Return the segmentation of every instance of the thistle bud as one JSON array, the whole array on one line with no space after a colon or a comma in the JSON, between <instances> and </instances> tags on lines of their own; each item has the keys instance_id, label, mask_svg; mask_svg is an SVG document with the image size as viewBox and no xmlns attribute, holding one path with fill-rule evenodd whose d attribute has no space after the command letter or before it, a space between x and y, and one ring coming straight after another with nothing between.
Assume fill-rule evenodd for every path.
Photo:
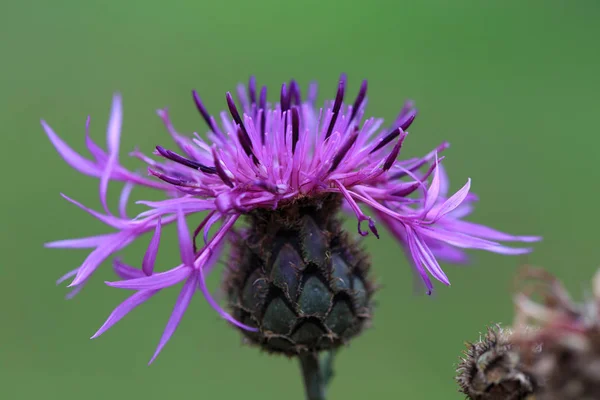
<instances>
[{"instance_id":1,"label":"thistle bud","mask_svg":"<svg viewBox=\"0 0 600 400\"><path fill-rule=\"evenodd\" d=\"M511 342L512 331L496 325L488 328L487 332L475 343L466 343L466 349L457 369L458 374L456 379L460 387L460 391L468 396L472 400L518 400L533 399L530 397L536 386L535 379L525 370L521 360L521 355L516 347Z\"/></svg>"},{"instance_id":2,"label":"thistle bud","mask_svg":"<svg viewBox=\"0 0 600 400\"><path fill-rule=\"evenodd\" d=\"M256 327L257 331L241 330L247 340L269 352L280 353L292 356L305 351L314 352L336 348L361 332L370 319L372 310L371 298L375 287L368 278L369 262L365 253L343 230L337 215L341 202L340 196L330 195L317 199L301 200L275 210L255 210L249 215L250 226L244 232L238 232L233 241L233 252L224 283L234 317L248 326Z\"/></svg>"}]
</instances>

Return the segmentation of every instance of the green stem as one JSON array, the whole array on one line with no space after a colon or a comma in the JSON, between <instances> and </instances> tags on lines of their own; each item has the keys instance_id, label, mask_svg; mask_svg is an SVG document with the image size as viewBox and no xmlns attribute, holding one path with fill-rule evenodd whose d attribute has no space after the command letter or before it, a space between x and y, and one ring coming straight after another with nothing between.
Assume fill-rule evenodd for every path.
<instances>
[{"instance_id":1,"label":"green stem","mask_svg":"<svg viewBox=\"0 0 600 400\"><path fill-rule=\"evenodd\" d=\"M329 382L333 375L332 363L333 359L333 352L327 352L321 361L318 354L319 353L304 353L298 356L300 361L304 383L306 396L306 400L326 400L326 389Z\"/></svg>"}]
</instances>

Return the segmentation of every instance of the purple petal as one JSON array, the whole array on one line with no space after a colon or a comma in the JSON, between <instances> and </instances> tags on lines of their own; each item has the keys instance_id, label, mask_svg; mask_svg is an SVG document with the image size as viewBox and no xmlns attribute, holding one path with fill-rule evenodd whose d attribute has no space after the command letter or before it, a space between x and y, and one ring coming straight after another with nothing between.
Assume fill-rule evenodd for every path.
<instances>
[{"instance_id":1,"label":"purple petal","mask_svg":"<svg viewBox=\"0 0 600 400\"><path fill-rule=\"evenodd\" d=\"M427 293L429 295L431 295L433 288L433 284L427 273L426 269L424 267L422 262L416 257L415 258L416 250L414 247L414 242L411 237L405 246L405 253L410 254L409 260L412 266L415 273L419 276L426 287Z\"/></svg>"},{"instance_id":2,"label":"purple petal","mask_svg":"<svg viewBox=\"0 0 600 400\"><path fill-rule=\"evenodd\" d=\"M131 192L135 185L131 182L127 182L124 186L121 193L119 204L119 216L123 219L128 219L128 217L126 211L127 203Z\"/></svg>"},{"instance_id":3,"label":"purple petal","mask_svg":"<svg viewBox=\"0 0 600 400\"><path fill-rule=\"evenodd\" d=\"M91 209L62 193L61 192L61 196L68 201L73 204L90 214L104 223L117 229L123 229L129 227L131 224L119 218L115 217L111 215L105 215Z\"/></svg>"},{"instance_id":4,"label":"purple petal","mask_svg":"<svg viewBox=\"0 0 600 400\"><path fill-rule=\"evenodd\" d=\"M159 290L143 290L136 293L129 297L115 308L104 323L90 339L95 339L101 335L109 329L131 311L135 308L143 303L159 292Z\"/></svg>"},{"instance_id":5,"label":"purple petal","mask_svg":"<svg viewBox=\"0 0 600 400\"><path fill-rule=\"evenodd\" d=\"M161 219L159 216L156 226L155 231L148 247L144 256L142 263L142 269L145 275L149 276L153 273L155 261L159 246L160 242L161 230Z\"/></svg>"},{"instance_id":6,"label":"purple petal","mask_svg":"<svg viewBox=\"0 0 600 400\"><path fill-rule=\"evenodd\" d=\"M189 276L184 284L175 304L173 311L170 317L156 350L149 363L150 364L154 361L173 334L178 326L186 310L190 303L196 288L196 284L198 280L198 274L195 272Z\"/></svg>"},{"instance_id":7,"label":"purple petal","mask_svg":"<svg viewBox=\"0 0 600 400\"><path fill-rule=\"evenodd\" d=\"M177 226L178 236L180 248L180 254L183 264L189 267L194 267L194 252L193 247L188 228L183 212L179 209L177 213Z\"/></svg>"},{"instance_id":8,"label":"purple petal","mask_svg":"<svg viewBox=\"0 0 600 400\"><path fill-rule=\"evenodd\" d=\"M179 266L167 271L140 278L126 280L113 282L104 282L109 286L117 288L133 290L161 289L175 285L188 278L192 272L192 268L184 265Z\"/></svg>"},{"instance_id":9,"label":"purple petal","mask_svg":"<svg viewBox=\"0 0 600 400\"><path fill-rule=\"evenodd\" d=\"M83 174L95 177L100 176L100 172L95 164L89 160L84 158L67 145L52 129L43 119L41 123L49 139L63 159L73 168Z\"/></svg>"},{"instance_id":10,"label":"purple petal","mask_svg":"<svg viewBox=\"0 0 600 400\"><path fill-rule=\"evenodd\" d=\"M120 137L122 121L122 106L120 94L114 94L113 99L111 114L107 130L107 141L108 159L101 177L100 184L100 199L104 209L108 215L110 213L106 201L107 188L110 176L118 158Z\"/></svg>"},{"instance_id":11,"label":"purple petal","mask_svg":"<svg viewBox=\"0 0 600 400\"><path fill-rule=\"evenodd\" d=\"M433 207L432 211L437 213L433 219L435 221L441 218L456 209L465 199L468 194L470 189L471 179L469 178L466 184L458 191L452 196L439 206Z\"/></svg>"},{"instance_id":12,"label":"purple petal","mask_svg":"<svg viewBox=\"0 0 600 400\"><path fill-rule=\"evenodd\" d=\"M91 252L80 267L77 275L69 287L77 286L89 277L99 266L103 262L111 255L117 251L122 249L134 240L136 235L130 231L124 231L115 235L109 240L105 242L100 246Z\"/></svg>"},{"instance_id":13,"label":"purple petal","mask_svg":"<svg viewBox=\"0 0 600 400\"><path fill-rule=\"evenodd\" d=\"M79 269L79 267L68 272L62 276L56 281L56 285L59 285L66 280L76 275Z\"/></svg>"},{"instance_id":14,"label":"purple petal","mask_svg":"<svg viewBox=\"0 0 600 400\"><path fill-rule=\"evenodd\" d=\"M65 299L70 300L82 291L81 290L86 286L84 285L88 282L87 280L85 281L73 289L66 295L65 294Z\"/></svg>"},{"instance_id":15,"label":"purple petal","mask_svg":"<svg viewBox=\"0 0 600 400\"><path fill-rule=\"evenodd\" d=\"M172 213L176 213L179 208L185 213L192 213L216 209L215 202L211 200L206 200L190 197L182 197L180 198L154 202L150 201L138 201L135 203L152 207L153 209L145 211L136 216L136 219L151 217Z\"/></svg>"},{"instance_id":16,"label":"purple petal","mask_svg":"<svg viewBox=\"0 0 600 400\"><path fill-rule=\"evenodd\" d=\"M107 157L105 151L96 144L91 137L89 131L91 119L89 115L86 120L85 133L86 137L85 138L86 146L91 155L92 155L98 164L102 164L106 162Z\"/></svg>"},{"instance_id":17,"label":"purple petal","mask_svg":"<svg viewBox=\"0 0 600 400\"><path fill-rule=\"evenodd\" d=\"M73 239L60 240L46 243L45 242L44 247L49 248L73 248L71 249L80 248L96 248L116 234L112 233L111 234L107 234L88 237Z\"/></svg>"},{"instance_id":18,"label":"purple petal","mask_svg":"<svg viewBox=\"0 0 600 400\"><path fill-rule=\"evenodd\" d=\"M199 268L199 283L198 285L200 290L203 294L206 300L212 308L216 310L219 315L224 319L238 327L250 331L257 331L257 329L244 324L238 321L229 314L224 310L223 310L212 296L209 291L206 284L203 268Z\"/></svg>"},{"instance_id":19,"label":"purple petal","mask_svg":"<svg viewBox=\"0 0 600 400\"><path fill-rule=\"evenodd\" d=\"M406 226L407 232L407 237L410 244L412 241L411 250L414 258L426 268L436 279L449 286L449 281L446 275L441 268L435 257L425 242L420 237L416 231L411 226Z\"/></svg>"},{"instance_id":20,"label":"purple petal","mask_svg":"<svg viewBox=\"0 0 600 400\"><path fill-rule=\"evenodd\" d=\"M459 232L453 231L448 231L435 227L420 227L419 229L420 233L432 239L441 241L460 248L468 248L484 250L507 255L516 255L525 254L531 252L532 248L511 248L492 241L482 239Z\"/></svg>"},{"instance_id":21,"label":"purple petal","mask_svg":"<svg viewBox=\"0 0 600 400\"><path fill-rule=\"evenodd\" d=\"M390 169L395 162L397 158L403 143L403 142L407 135L405 131L400 131L400 135L397 142L394 146L392 150L386 158L382 169L386 171Z\"/></svg>"},{"instance_id":22,"label":"purple petal","mask_svg":"<svg viewBox=\"0 0 600 400\"><path fill-rule=\"evenodd\" d=\"M108 124L107 131L107 149L110 157L114 154L118 154L119 150L120 138L122 122L122 100L120 94L116 93L113 97L110 119Z\"/></svg>"},{"instance_id":23,"label":"purple petal","mask_svg":"<svg viewBox=\"0 0 600 400\"><path fill-rule=\"evenodd\" d=\"M141 278L146 276L143 271L139 269L126 264L122 262L118 257L113 260L113 269L116 274L122 279L127 280Z\"/></svg>"},{"instance_id":24,"label":"purple petal","mask_svg":"<svg viewBox=\"0 0 600 400\"><path fill-rule=\"evenodd\" d=\"M469 256L462 250L458 248L453 247L445 243L438 241L433 241L427 243L432 252L437 259L448 263L459 264L468 264L470 261Z\"/></svg>"},{"instance_id":25,"label":"purple petal","mask_svg":"<svg viewBox=\"0 0 600 400\"><path fill-rule=\"evenodd\" d=\"M426 199L424 207L424 212L427 213L435 204L437 202L440 191L440 187L441 183L440 180L439 171L437 167L439 164L437 158L437 154L435 163L436 167L433 174L433 178L430 186L427 192Z\"/></svg>"},{"instance_id":26,"label":"purple petal","mask_svg":"<svg viewBox=\"0 0 600 400\"><path fill-rule=\"evenodd\" d=\"M449 190L449 179L445 169L441 163L438 163L437 169L438 168L439 169L440 181L440 195L442 198L446 198Z\"/></svg>"},{"instance_id":27,"label":"purple petal","mask_svg":"<svg viewBox=\"0 0 600 400\"><path fill-rule=\"evenodd\" d=\"M221 219L222 215L222 214L218 212L214 212L214 214L208 218L208 220L205 224L203 231L203 239L205 243L205 245L208 241L208 235L212 225Z\"/></svg>"},{"instance_id":28,"label":"purple petal","mask_svg":"<svg viewBox=\"0 0 600 400\"><path fill-rule=\"evenodd\" d=\"M511 235L491 228L483 225L474 223L472 222L456 220L444 220L443 225L447 230L455 230L461 232L466 232L470 235L486 239L502 241L510 241L530 243L540 241L542 238L538 236L521 236Z\"/></svg>"}]
</instances>

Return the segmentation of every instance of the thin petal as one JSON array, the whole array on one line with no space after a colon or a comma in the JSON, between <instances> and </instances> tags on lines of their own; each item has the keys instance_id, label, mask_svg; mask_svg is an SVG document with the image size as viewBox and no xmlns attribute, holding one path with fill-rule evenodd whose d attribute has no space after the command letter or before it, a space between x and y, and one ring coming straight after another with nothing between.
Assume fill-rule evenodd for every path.
<instances>
[{"instance_id":1,"label":"thin petal","mask_svg":"<svg viewBox=\"0 0 600 400\"><path fill-rule=\"evenodd\" d=\"M122 121L122 109L121 98L119 94L115 94L113 100L111 114L107 130L107 138L108 160L101 176L99 192L102 205L107 214L110 214L106 201L107 188L110 177L118 158L119 146Z\"/></svg>"},{"instance_id":2,"label":"thin petal","mask_svg":"<svg viewBox=\"0 0 600 400\"><path fill-rule=\"evenodd\" d=\"M433 284L427 273L426 269L421 261L417 256L418 252L415 246L413 238L407 236L407 245L405 246L405 250L410 256L410 262L413 267L414 271L419 276L426 287L427 293L429 295L431 295L433 290Z\"/></svg>"},{"instance_id":3,"label":"thin petal","mask_svg":"<svg viewBox=\"0 0 600 400\"><path fill-rule=\"evenodd\" d=\"M93 156L97 163L101 165L105 163L107 157L105 151L96 144L91 137L89 131L91 120L90 116L88 116L86 122L85 131L86 139L85 137L86 146L91 155Z\"/></svg>"},{"instance_id":4,"label":"thin petal","mask_svg":"<svg viewBox=\"0 0 600 400\"><path fill-rule=\"evenodd\" d=\"M132 310L152 297L160 291L158 290L144 290L135 293L117 306L98 330L90 339L94 339L100 336L119 321Z\"/></svg>"},{"instance_id":5,"label":"thin petal","mask_svg":"<svg viewBox=\"0 0 600 400\"><path fill-rule=\"evenodd\" d=\"M458 191L452 196L439 206L433 207L429 214L436 214L432 221L436 221L457 208L465 199L469 192L471 183L471 179L469 178L466 184Z\"/></svg>"},{"instance_id":6,"label":"thin petal","mask_svg":"<svg viewBox=\"0 0 600 400\"><path fill-rule=\"evenodd\" d=\"M90 214L104 223L110 226L118 229L122 229L126 228L132 224L128 222L114 216L110 215L105 215L91 209L62 193L61 192L61 196L68 201Z\"/></svg>"},{"instance_id":7,"label":"thin petal","mask_svg":"<svg viewBox=\"0 0 600 400\"><path fill-rule=\"evenodd\" d=\"M124 186L121 193L119 204L119 216L123 219L128 219L128 217L126 211L127 203L132 190L134 188L135 184L131 182L127 182Z\"/></svg>"},{"instance_id":8,"label":"thin petal","mask_svg":"<svg viewBox=\"0 0 600 400\"><path fill-rule=\"evenodd\" d=\"M470 261L469 257L466 252L458 248L454 247L442 242L436 241L432 241L432 243L428 243L428 245L434 255L437 259L448 263L459 264L468 264Z\"/></svg>"},{"instance_id":9,"label":"thin petal","mask_svg":"<svg viewBox=\"0 0 600 400\"><path fill-rule=\"evenodd\" d=\"M100 176L100 172L95 164L89 160L84 158L65 143L52 129L43 119L41 123L49 139L63 159L73 168L83 174L95 177Z\"/></svg>"},{"instance_id":10,"label":"thin petal","mask_svg":"<svg viewBox=\"0 0 600 400\"><path fill-rule=\"evenodd\" d=\"M424 207L425 214L435 205L436 201L437 202L441 187L440 175L437 167L438 163L437 156L436 154L436 162L435 160L436 167L433 174L433 178L426 195L426 199Z\"/></svg>"},{"instance_id":11,"label":"thin petal","mask_svg":"<svg viewBox=\"0 0 600 400\"><path fill-rule=\"evenodd\" d=\"M149 363L150 364L154 361L173 334L178 326L186 310L190 303L196 288L198 274L195 272L189 276L184 284L175 304L173 311L170 317L156 350Z\"/></svg>"},{"instance_id":12,"label":"thin petal","mask_svg":"<svg viewBox=\"0 0 600 400\"><path fill-rule=\"evenodd\" d=\"M339 190L342 195L354 212L357 218L358 222L358 233L362 236L366 236L368 233L368 231L362 231L361 226L361 221L368 221L370 230L372 231L377 238L379 238L378 232L377 232L374 221L369 217L364 214L358 205L354 200L351 193L338 181L334 181Z\"/></svg>"},{"instance_id":13,"label":"thin petal","mask_svg":"<svg viewBox=\"0 0 600 400\"><path fill-rule=\"evenodd\" d=\"M194 252L193 247L188 228L185 218L184 213L179 209L177 213L177 227L180 249L180 253L181 259L184 265L191 267L194 265Z\"/></svg>"},{"instance_id":14,"label":"thin petal","mask_svg":"<svg viewBox=\"0 0 600 400\"><path fill-rule=\"evenodd\" d=\"M509 241L530 243L542 240L542 238L538 236L523 236L511 235L486 226L467 221L455 220L443 220L443 226L449 230L455 230L461 232L468 232L470 235L486 239L502 241Z\"/></svg>"},{"instance_id":15,"label":"thin petal","mask_svg":"<svg viewBox=\"0 0 600 400\"><path fill-rule=\"evenodd\" d=\"M122 279L127 280L141 278L146 276L142 270L126 264L121 261L120 258L115 258L113 261L113 269L116 274Z\"/></svg>"},{"instance_id":16,"label":"thin petal","mask_svg":"<svg viewBox=\"0 0 600 400\"><path fill-rule=\"evenodd\" d=\"M114 154L118 154L119 150L120 138L122 122L122 102L121 95L117 93L113 95L113 99L111 111L110 118L107 129L107 148L109 155L109 157Z\"/></svg>"},{"instance_id":17,"label":"thin petal","mask_svg":"<svg viewBox=\"0 0 600 400\"><path fill-rule=\"evenodd\" d=\"M68 293L65 295L65 299L70 300L76 296L78 294L79 294L84 287L87 282L87 280L77 286Z\"/></svg>"},{"instance_id":18,"label":"thin petal","mask_svg":"<svg viewBox=\"0 0 600 400\"><path fill-rule=\"evenodd\" d=\"M446 198L449 190L449 180L448 176L444 167L440 162L437 167L439 169L440 189L440 195L442 198Z\"/></svg>"},{"instance_id":19,"label":"thin petal","mask_svg":"<svg viewBox=\"0 0 600 400\"><path fill-rule=\"evenodd\" d=\"M154 275L134 279L112 282L104 282L109 286L123 289L136 290L161 289L175 285L188 278L192 272L192 269L184 265L181 265L168 271L152 274Z\"/></svg>"},{"instance_id":20,"label":"thin petal","mask_svg":"<svg viewBox=\"0 0 600 400\"><path fill-rule=\"evenodd\" d=\"M68 272L59 278L56 282L57 285L61 284L61 283L70 278L76 275L79 269L79 267Z\"/></svg>"},{"instance_id":21,"label":"thin petal","mask_svg":"<svg viewBox=\"0 0 600 400\"><path fill-rule=\"evenodd\" d=\"M152 275L159 246L160 242L161 232L161 219L159 218L156 225L155 231L148 247L144 256L142 263L142 269L145 275Z\"/></svg>"},{"instance_id":22,"label":"thin petal","mask_svg":"<svg viewBox=\"0 0 600 400\"><path fill-rule=\"evenodd\" d=\"M412 255L438 280L444 284L449 285L449 281L446 275L441 268L435 257L425 242L421 238L419 234L411 227L407 225L407 236L413 244L411 251L415 251L417 253Z\"/></svg>"},{"instance_id":23,"label":"thin petal","mask_svg":"<svg viewBox=\"0 0 600 400\"><path fill-rule=\"evenodd\" d=\"M467 248L485 250L501 254L512 255L516 255L525 254L531 252L532 248L511 248L489 240L482 239L459 232L447 231L439 228L421 227L420 229L420 233L432 239L438 240L460 248Z\"/></svg>"},{"instance_id":24,"label":"thin petal","mask_svg":"<svg viewBox=\"0 0 600 400\"><path fill-rule=\"evenodd\" d=\"M100 265L103 262L110 256L123 248L133 241L136 235L130 231L124 231L117 234L90 253L79 269L77 275L69 287L77 286L89 277Z\"/></svg>"},{"instance_id":25,"label":"thin petal","mask_svg":"<svg viewBox=\"0 0 600 400\"><path fill-rule=\"evenodd\" d=\"M97 247L116 234L112 233L111 234L107 234L88 237L73 239L69 239L61 240L45 243L43 247L50 248L93 248Z\"/></svg>"},{"instance_id":26,"label":"thin petal","mask_svg":"<svg viewBox=\"0 0 600 400\"><path fill-rule=\"evenodd\" d=\"M238 327L250 331L257 331L257 329L253 327L244 324L238 321L223 309L219 305L210 293L207 287L204 274L203 268L200 268L199 271L199 286L198 284L200 290L211 307L216 310L219 315L224 319Z\"/></svg>"},{"instance_id":27,"label":"thin petal","mask_svg":"<svg viewBox=\"0 0 600 400\"><path fill-rule=\"evenodd\" d=\"M208 235L212 225L221 219L222 215L221 213L217 212L215 212L208 220L205 225L203 229L203 239L206 245L207 241L208 243Z\"/></svg>"}]
</instances>

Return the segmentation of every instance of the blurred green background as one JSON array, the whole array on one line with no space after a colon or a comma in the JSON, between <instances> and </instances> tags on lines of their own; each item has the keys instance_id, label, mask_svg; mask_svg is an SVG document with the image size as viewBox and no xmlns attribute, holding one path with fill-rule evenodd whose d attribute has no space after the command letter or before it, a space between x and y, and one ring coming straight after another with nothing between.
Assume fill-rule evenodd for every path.
<instances>
[{"instance_id":1,"label":"blurred green background","mask_svg":"<svg viewBox=\"0 0 600 400\"><path fill-rule=\"evenodd\" d=\"M3 131L0 263L0 399L303 399L301 381L294 360L268 356L241 345L239 337L197 296L176 334L153 366L146 366L166 323L178 290L168 290L141 307L98 340L88 339L127 292L107 288L102 282L114 276L106 264L87 288L72 301L64 301L65 288L53 285L56 278L80 264L87 252L43 249L43 242L107 231L104 226L60 198L59 191L98 209L97 182L73 171L57 155L38 123L42 117L75 149L84 150L84 119L92 115L92 135L102 145L112 92L123 92L125 116L121 155L128 167L140 166L124 155L138 144L143 151L171 142L154 110L169 105L175 125L182 131L206 130L189 94L192 88L198 89L213 113L224 108L224 93L253 74L274 93L282 82L294 76L303 86L313 79L319 81L321 97L333 97L339 72L348 72L352 94L364 78L369 78L369 114L393 119L406 97L416 100L420 113L405 146L407 156L422 154L446 139L453 145L444 155L455 189L470 176L481 203L473 219L513 233L545 236L532 255L524 258L475 253L472 266L445 266L453 286L438 285L435 297L414 294L410 269L390 235L368 240L378 278L383 283L373 328L357 339L336 360L337 375L330 389L330 399L462 399L453 381L454 367L465 340L475 339L488 323L512 321L511 283L518 266L526 262L544 266L560 275L572 290L582 291L600 261L598 226L598 168L600 89L600 4L596 1L452 1L448 0L344 2L216 1L29 1L3 0L0 6L0 119ZM172 235L162 245L158 260L166 267L178 262L178 247ZM125 260L138 261L145 242L127 249ZM118 194L119 186L110 186L113 202ZM216 273L210 282L216 287L220 278Z\"/></svg>"}]
</instances>

